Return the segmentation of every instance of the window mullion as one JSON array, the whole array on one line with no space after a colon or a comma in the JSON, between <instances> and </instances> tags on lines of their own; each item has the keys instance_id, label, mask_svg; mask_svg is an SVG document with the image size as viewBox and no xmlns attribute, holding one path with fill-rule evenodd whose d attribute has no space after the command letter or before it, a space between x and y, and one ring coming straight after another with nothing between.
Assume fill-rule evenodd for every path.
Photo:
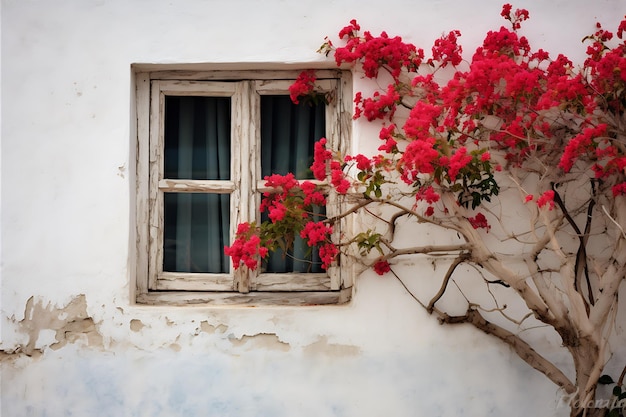
<instances>
[{"instance_id":1,"label":"window mullion","mask_svg":"<svg viewBox=\"0 0 626 417\"><path fill-rule=\"evenodd\" d=\"M245 81L237 84L236 92L233 98L233 111L232 130L233 152L232 177L238 186L233 194L231 210L235 217L231 221L231 236L235 235L238 223L251 222L256 220L256 208L255 188L257 175L256 170L257 149L256 132L258 128L258 121L256 116L258 105L251 82ZM238 268L234 273L234 290L244 293L250 292L250 284L252 276L255 272L245 268Z\"/></svg>"}]
</instances>

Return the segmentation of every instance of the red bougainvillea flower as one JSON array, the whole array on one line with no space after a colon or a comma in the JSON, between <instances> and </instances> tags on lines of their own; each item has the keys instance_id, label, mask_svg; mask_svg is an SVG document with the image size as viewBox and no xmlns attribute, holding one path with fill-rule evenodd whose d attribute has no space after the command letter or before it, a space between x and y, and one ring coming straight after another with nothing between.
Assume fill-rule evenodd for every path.
<instances>
[{"instance_id":1,"label":"red bougainvillea flower","mask_svg":"<svg viewBox=\"0 0 626 417\"><path fill-rule=\"evenodd\" d=\"M232 262L234 269L238 269L243 264L251 270L255 270L262 258L266 257L268 253L268 249L261 245L261 241L258 228L254 227L248 223L243 223L238 226L236 237L231 246L224 246L224 253L232 258Z\"/></svg>"},{"instance_id":2,"label":"red bougainvillea flower","mask_svg":"<svg viewBox=\"0 0 626 417\"><path fill-rule=\"evenodd\" d=\"M308 95L314 91L314 85L316 78L314 71L308 70L300 73L297 78L295 82L289 86L290 98L294 104L299 104L299 98Z\"/></svg>"},{"instance_id":3,"label":"red bougainvillea flower","mask_svg":"<svg viewBox=\"0 0 626 417\"><path fill-rule=\"evenodd\" d=\"M487 219L486 218L482 213L478 213L475 217L471 217L467 219L473 227L475 229L482 228L488 231L491 227L488 223Z\"/></svg>"},{"instance_id":4,"label":"red bougainvillea flower","mask_svg":"<svg viewBox=\"0 0 626 417\"><path fill-rule=\"evenodd\" d=\"M408 184L412 184L417 178L419 174L428 174L433 173L435 169L433 165L435 160L439 155L438 151L433 149L435 140L429 137L423 140L414 140L408 144L402 157L400 163L402 179Z\"/></svg>"},{"instance_id":5,"label":"red bougainvillea flower","mask_svg":"<svg viewBox=\"0 0 626 417\"><path fill-rule=\"evenodd\" d=\"M457 177L459 172L469 164L472 160L472 156L467 154L467 149L464 147L460 147L452 156L449 163L448 174L451 182L455 181Z\"/></svg>"},{"instance_id":6,"label":"red bougainvillea flower","mask_svg":"<svg viewBox=\"0 0 626 417\"><path fill-rule=\"evenodd\" d=\"M550 211L554 208L554 196L555 194L553 190L546 190L537 200L537 205L541 208L547 205Z\"/></svg>"},{"instance_id":7,"label":"red bougainvillea flower","mask_svg":"<svg viewBox=\"0 0 626 417\"><path fill-rule=\"evenodd\" d=\"M379 261L374 264L373 268L375 272L379 275L383 275L391 270L390 265L386 260L382 260L384 261Z\"/></svg>"},{"instance_id":8,"label":"red bougainvillea flower","mask_svg":"<svg viewBox=\"0 0 626 417\"><path fill-rule=\"evenodd\" d=\"M345 177L345 175L341 169L333 169L331 172L331 183L339 194L346 194L350 187L350 183Z\"/></svg>"},{"instance_id":9,"label":"red bougainvillea flower","mask_svg":"<svg viewBox=\"0 0 626 417\"><path fill-rule=\"evenodd\" d=\"M440 195L436 192L432 186L428 186L421 189L420 189L416 195L416 200L426 201L429 205L430 204L434 203L440 200Z\"/></svg>"},{"instance_id":10,"label":"red bougainvillea flower","mask_svg":"<svg viewBox=\"0 0 626 417\"><path fill-rule=\"evenodd\" d=\"M331 243L327 243L319 247L319 255L322 262L322 268L326 270L329 268L339 253L338 249L335 245Z\"/></svg>"},{"instance_id":11,"label":"red bougainvillea flower","mask_svg":"<svg viewBox=\"0 0 626 417\"><path fill-rule=\"evenodd\" d=\"M625 182L613 186L612 189L613 196L616 197L619 195L626 195L626 182Z\"/></svg>"},{"instance_id":12,"label":"red bougainvillea flower","mask_svg":"<svg viewBox=\"0 0 626 417\"><path fill-rule=\"evenodd\" d=\"M327 142L326 138L321 138L319 141L315 142L314 149L314 160L311 169L314 176L317 180L322 181L326 179L327 162L332 159L332 152L325 148Z\"/></svg>"},{"instance_id":13,"label":"red bougainvillea flower","mask_svg":"<svg viewBox=\"0 0 626 417\"><path fill-rule=\"evenodd\" d=\"M330 236L332 233L332 227L320 222L315 222L311 221L306 224L304 228L300 233L300 237L307 241L308 246L314 246L326 241L330 241Z\"/></svg>"},{"instance_id":14,"label":"red bougainvillea flower","mask_svg":"<svg viewBox=\"0 0 626 417\"><path fill-rule=\"evenodd\" d=\"M326 198L324 194L319 190L318 186L310 181L302 181L301 188L305 195L304 202L305 206L313 205L317 205L322 206L326 204Z\"/></svg>"}]
</instances>

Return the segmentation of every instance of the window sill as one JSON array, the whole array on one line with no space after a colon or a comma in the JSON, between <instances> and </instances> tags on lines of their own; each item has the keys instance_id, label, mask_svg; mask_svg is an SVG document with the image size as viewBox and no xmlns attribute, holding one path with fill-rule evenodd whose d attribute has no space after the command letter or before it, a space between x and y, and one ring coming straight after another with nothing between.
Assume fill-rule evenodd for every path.
<instances>
[{"instance_id":1,"label":"window sill","mask_svg":"<svg viewBox=\"0 0 626 417\"><path fill-rule=\"evenodd\" d=\"M348 303L352 296L352 287L336 291L314 291L292 292L266 292L260 291L247 293L227 292L212 292L166 291L162 292L154 291L137 295L137 304L151 305L184 306L195 305L218 306L241 306L246 307L269 306L302 306L325 305L338 305Z\"/></svg>"}]
</instances>

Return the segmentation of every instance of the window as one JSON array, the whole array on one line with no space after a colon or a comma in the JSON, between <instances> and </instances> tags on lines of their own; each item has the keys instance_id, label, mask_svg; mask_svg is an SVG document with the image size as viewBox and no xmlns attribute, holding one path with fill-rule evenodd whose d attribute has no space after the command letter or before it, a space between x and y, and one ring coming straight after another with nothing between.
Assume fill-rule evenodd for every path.
<instances>
[{"instance_id":1,"label":"window","mask_svg":"<svg viewBox=\"0 0 626 417\"><path fill-rule=\"evenodd\" d=\"M352 275L344 258L327 271L321 270L314 254L299 241L289 254L274 253L256 272L243 267L235 271L222 249L231 243L238 223L262 220L258 208L265 188L263 179L267 174L292 172L299 180L312 179L310 171L314 142L323 137L337 150L347 150L351 117L350 86L349 74L338 70L317 70L316 90L328 93L328 103L294 105L290 100L288 88L301 71L193 71L151 70L145 67L136 67L137 157L137 236L136 301L149 304L329 304L345 302L350 298ZM337 198L330 193L326 207L319 208L321 214L334 215L340 210Z\"/></svg>"}]
</instances>

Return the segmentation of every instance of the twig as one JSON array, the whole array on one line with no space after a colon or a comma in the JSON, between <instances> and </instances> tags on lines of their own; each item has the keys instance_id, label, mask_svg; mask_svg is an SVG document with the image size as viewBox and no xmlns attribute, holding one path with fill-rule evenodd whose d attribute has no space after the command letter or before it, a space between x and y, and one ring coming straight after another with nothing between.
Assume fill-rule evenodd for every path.
<instances>
[{"instance_id":1,"label":"twig","mask_svg":"<svg viewBox=\"0 0 626 417\"><path fill-rule=\"evenodd\" d=\"M603 211L607 216L619 229L621 231L624 238L625 240L626 238L626 232L625 232L623 227L610 215L606 209L606 208L603 204L602 209Z\"/></svg>"},{"instance_id":2,"label":"twig","mask_svg":"<svg viewBox=\"0 0 626 417\"><path fill-rule=\"evenodd\" d=\"M456 268L462 263L469 259L470 253L461 253L454 261L450 266L447 271L443 279L442 285L437 293L431 300L426 308L429 314L431 314L433 310L435 303L442 297L446 290L450 279Z\"/></svg>"}]
</instances>

